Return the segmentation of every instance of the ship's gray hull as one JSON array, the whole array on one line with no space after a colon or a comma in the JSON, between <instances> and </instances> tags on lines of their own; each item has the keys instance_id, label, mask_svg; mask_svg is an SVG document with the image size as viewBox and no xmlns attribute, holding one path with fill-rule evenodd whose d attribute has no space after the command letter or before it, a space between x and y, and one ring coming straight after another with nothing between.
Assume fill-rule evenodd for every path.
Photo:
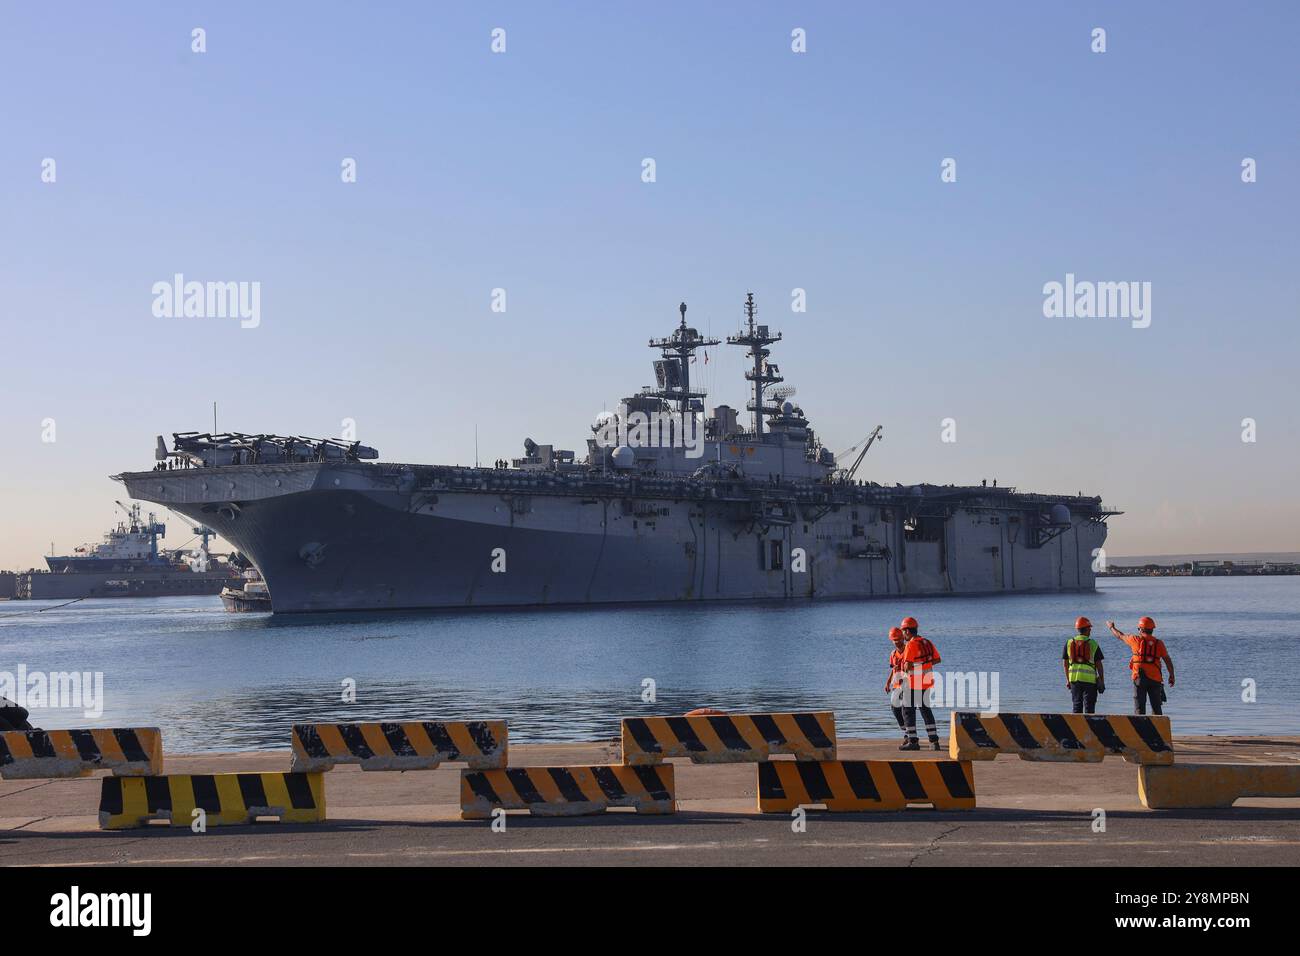
<instances>
[{"instance_id":1,"label":"ship's gray hull","mask_svg":"<svg viewBox=\"0 0 1300 956\"><path fill-rule=\"evenodd\" d=\"M1016 510L953 505L940 524L930 523L926 541L904 527L902 510L852 502L829 508L797 507L775 522L756 521L743 503L721 500L518 491L502 488L416 490L403 476L390 477L366 465L310 464L137 473L122 476L132 496L160 502L210 527L249 557L267 582L275 612L730 600L765 600L1093 590L1093 554L1105 540L1106 523L1082 515L1036 547Z\"/></svg>"}]
</instances>

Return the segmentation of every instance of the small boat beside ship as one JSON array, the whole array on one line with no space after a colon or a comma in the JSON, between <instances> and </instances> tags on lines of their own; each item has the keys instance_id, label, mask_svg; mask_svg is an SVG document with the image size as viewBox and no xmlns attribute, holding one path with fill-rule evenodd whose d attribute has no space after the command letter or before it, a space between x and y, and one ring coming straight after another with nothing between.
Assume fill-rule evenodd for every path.
<instances>
[{"instance_id":1,"label":"small boat beside ship","mask_svg":"<svg viewBox=\"0 0 1300 956\"><path fill-rule=\"evenodd\" d=\"M220 596L226 610L232 612L270 612L272 608L270 592L257 569L250 567L243 572L242 583L237 587L228 585L221 590Z\"/></svg>"}]
</instances>

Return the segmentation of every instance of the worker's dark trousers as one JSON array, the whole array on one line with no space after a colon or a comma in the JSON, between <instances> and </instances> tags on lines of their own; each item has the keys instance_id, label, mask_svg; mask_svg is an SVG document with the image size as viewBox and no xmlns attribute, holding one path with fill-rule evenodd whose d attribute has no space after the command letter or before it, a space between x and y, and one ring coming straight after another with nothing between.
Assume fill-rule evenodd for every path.
<instances>
[{"instance_id":1,"label":"worker's dark trousers","mask_svg":"<svg viewBox=\"0 0 1300 956\"><path fill-rule=\"evenodd\" d=\"M891 708L899 727L903 732L905 738L907 735L907 727L904 715L904 708L901 706L893 705Z\"/></svg>"},{"instance_id":2,"label":"worker's dark trousers","mask_svg":"<svg viewBox=\"0 0 1300 956\"><path fill-rule=\"evenodd\" d=\"M1136 713L1142 715L1146 713L1145 702L1149 698L1153 715L1162 715L1163 687L1163 682L1152 680L1144 675L1134 680L1134 700Z\"/></svg>"},{"instance_id":3,"label":"worker's dark trousers","mask_svg":"<svg viewBox=\"0 0 1300 956\"><path fill-rule=\"evenodd\" d=\"M909 742L917 740L917 711L919 710L930 742L939 742L935 717L929 704L933 699L933 689L927 690L904 688L900 693L905 724L904 733Z\"/></svg>"},{"instance_id":4,"label":"worker's dark trousers","mask_svg":"<svg viewBox=\"0 0 1300 956\"><path fill-rule=\"evenodd\" d=\"M1097 697L1097 684L1080 681L1071 681L1072 713L1094 713Z\"/></svg>"}]
</instances>

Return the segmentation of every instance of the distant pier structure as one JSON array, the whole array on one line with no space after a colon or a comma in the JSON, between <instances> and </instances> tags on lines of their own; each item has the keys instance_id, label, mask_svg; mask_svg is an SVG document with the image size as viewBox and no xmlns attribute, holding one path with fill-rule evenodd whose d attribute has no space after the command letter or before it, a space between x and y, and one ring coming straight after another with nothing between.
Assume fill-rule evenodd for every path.
<instances>
[{"instance_id":1,"label":"distant pier structure","mask_svg":"<svg viewBox=\"0 0 1300 956\"><path fill-rule=\"evenodd\" d=\"M1150 562L1138 564L1117 564L1114 559L1103 572L1098 572L1098 577L1163 577L1168 576L1215 577L1275 576L1300 574L1300 561L1215 559L1211 560L1194 560L1168 563Z\"/></svg>"}]
</instances>

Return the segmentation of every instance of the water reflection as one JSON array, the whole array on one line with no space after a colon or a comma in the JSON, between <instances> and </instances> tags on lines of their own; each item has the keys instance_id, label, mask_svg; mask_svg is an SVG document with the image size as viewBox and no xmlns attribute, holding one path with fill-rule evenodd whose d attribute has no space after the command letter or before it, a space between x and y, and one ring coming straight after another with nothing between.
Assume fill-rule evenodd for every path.
<instances>
[{"instance_id":1,"label":"water reflection","mask_svg":"<svg viewBox=\"0 0 1300 956\"><path fill-rule=\"evenodd\" d=\"M1198 579L1117 580L1095 595L986 597L775 605L734 605L374 614L359 613L278 617L224 613L216 597L89 601L43 614L11 602L0 617L0 669L103 671L106 701L99 725L159 725L172 752L287 747L293 721L505 717L517 742L592 740L616 738L622 716L680 713L703 705L734 711L829 709L843 735L893 737L898 732L882 690L889 648L885 631L904 613L916 615L943 655L943 670L998 672L1001 709L1051 712L1069 708L1060 662L1061 647L1077 614L1129 623L1152 612L1175 660L1179 679L1168 704L1178 733L1294 734L1300 731L1300 641L1300 579ZM1098 711L1123 714L1133 707L1123 645L1103 634L1109 686ZM77 712L43 712L38 722L49 728L87 724ZM346 705L340 697L346 680L355 681L358 703ZM643 680L655 680L657 701L642 703ZM1256 681L1257 702L1242 700L1242 680Z\"/></svg>"},{"instance_id":2,"label":"water reflection","mask_svg":"<svg viewBox=\"0 0 1300 956\"><path fill-rule=\"evenodd\" d=\"M883 716L864 713L876 703L861 697L820 698L790 691L755 692L751 690L676 691L660 695L654 703L642 703L623 691L598 691L558 696L544 687L521 688L508 694L483 688L430 687L417 681L368 682L363 703L325 702L320 694L305 690L278 689L216 695L159 710L158 720L168 727L168 746L182 752L217 749L280 749L289 745L289 726L294 722L333 721L394 721L424 718L463 719L507 719L512 742L617 740L622 716L679 714L696 707L710 706L733 712L837 709L842 732L856 736L875 736L895 727L887 707Z\"/></svg>"}]
</instances>

